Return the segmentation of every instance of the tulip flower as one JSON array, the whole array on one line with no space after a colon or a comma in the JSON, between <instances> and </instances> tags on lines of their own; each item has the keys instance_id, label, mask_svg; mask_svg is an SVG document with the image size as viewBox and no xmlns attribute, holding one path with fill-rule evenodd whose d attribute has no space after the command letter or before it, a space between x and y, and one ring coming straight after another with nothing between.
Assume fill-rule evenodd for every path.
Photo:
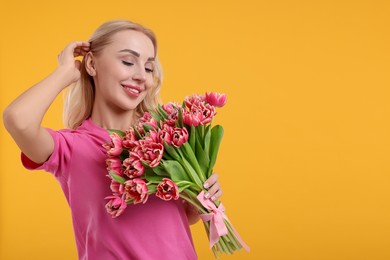
<instances>
[{"instance_id":1,"label":"tulip flower","mask_svg":"<svg viewBox=\"0 0 390 260\"><path fill-rule=\"evenodd\" d=\"M130 178L133 178L141 176L144 172L144 167L140 160L140 159L138 155L134 153L130 153L130 157L125 159L123 162L124 167L126 167L126 168L123 172L124 174Z\"/></svg>"},{"instance_id":2,"label":"tulip flower","mask_svg":"<svg viewBox=\"0 0 390 260\"><path fill-rule=\"evenodd\" d=\"M120 197L116 196L109 196L104 199L110 199L110 201L105 205L107 212L113 217L111 218L115 218L122 214L125 209L127 206L125 200Z\"/></svg>"},{"instance_id":3,"label":"tulip flower","mask_svg":"<svg viewBox=\"0 0 390 260\"><path fill-rule=\"evenodd\" d=\"M127 195L127 199L128 199L132 200L134 204L141 203L146 203L146 202L148 198L148 189L146 184L144 180L137 178L133 179L130 179L124 183L125 187L125 194Z\"/></svg>"},{"instance_id":4,"label":"tulip flower","mask_svg":"<svg viewBox=\"0 0 390 260\"><path fill-rule=\"evenodd\" d=\"M226 94L222 94L214 92L206 92L206 102L213 106L219 107L223 107L225 105L226 101Z\"/></svg>"},{"instance_id":5,"label":"tulip flower","mask_svg":"<svg viewBox=\"0 0 390 260\"><path fill-rule=\"evenodd\" d=\"M173 199L176 200L179 198L179 191L177 185L171 180L167 178L162 178L163 182L159 184L158 183L157 189L156 196L166 201Z\"/></svg>"},{"instance_id":6,"label":"tulip flower","mask_svg":"<svg viewBox=\"0 0 390 260\"><path fill-rule=\"evenodd\" d=\"M112 158L113 157L118 156L122 153L123 149L122 144L122 138L116 133L114 132L110 134L111 142L109 143L103 144L103 146L107 151L108 156Z\"/></svg>"},{"instance_id":7,"label":"tulip flower","mask_svg":"<svg viewBox=\"0 0 390 260\"><path fill-rule=\"evenodd\" d=\"M186 128L175 128L172 133L172 144L173 146L178 148L183 144L187 142L188 138L188 132Z\"/></svg>"}]
</instances>

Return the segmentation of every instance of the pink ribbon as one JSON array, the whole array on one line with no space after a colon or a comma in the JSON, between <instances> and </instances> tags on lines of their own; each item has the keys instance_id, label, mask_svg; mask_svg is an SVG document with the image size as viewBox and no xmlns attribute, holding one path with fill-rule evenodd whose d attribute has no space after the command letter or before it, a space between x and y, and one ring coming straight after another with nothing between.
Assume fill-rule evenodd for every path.
<instances>
[{"instance_id":1,"label":"pink ribbon","mask_svg":"<svg viewBox=\"0 0 390 260\"><path fill-rule=\"evenodd\" d=\"M229 221L227 217L224 213L225 209L221 202L218 207L209 199L204 198L204 191L202 191L198 194L197 198L200 202L206 209L211 210L211 213L201 214L200 217L203 221L210 221L210 234L209 238L210 242L210 248L212 248L218 241L221 236L228 234L228 230L225 223L224 224L224 219L230 223L233 232L237 239L245 249L249 252L250 250L248 246L244 242Z\"/></svg>"}]
</instances>

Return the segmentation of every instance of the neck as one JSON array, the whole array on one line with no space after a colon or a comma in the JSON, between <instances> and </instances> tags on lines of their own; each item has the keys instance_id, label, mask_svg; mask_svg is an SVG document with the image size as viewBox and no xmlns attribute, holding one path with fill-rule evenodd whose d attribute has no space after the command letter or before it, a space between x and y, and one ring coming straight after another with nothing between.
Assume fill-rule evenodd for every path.
<instances>
[{"instance_id":1,"label":"neck","mask_svg":"<svg viewBox=\"0 0 390 260\"><path fill-rule=\"evenodd\" d=\"M92 112L91 117L92 121L97 125L105 129L117 129L123 131L124 131L130 127L134 122L134 115L135 111L133 110L129 111L125 111L121 113L113 113L113 111L109 111L112 113L107 113L106 109L103 114L99 109L94 108Z\"/></svg>"}]
</instances>

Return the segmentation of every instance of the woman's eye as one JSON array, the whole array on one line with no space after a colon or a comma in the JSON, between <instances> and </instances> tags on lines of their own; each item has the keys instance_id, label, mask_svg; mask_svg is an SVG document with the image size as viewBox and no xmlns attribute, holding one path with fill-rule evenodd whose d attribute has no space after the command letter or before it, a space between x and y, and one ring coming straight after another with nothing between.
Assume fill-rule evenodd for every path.
<instances>
[{"instance_id":1,"label":"woman's eye","mask_svg":"<svg viewBox=\"0 0 390 260\"><path fill-rule=\"evenodd\" d=\"M151 73L153 72L153 69L147 68L145 68L146 72Z\"/></svg>"},{"instance_id":2,"label":"woman's eye","mask_svg":"<svg viewBox=\"0 0 390 260\"><path fill-rule=\"evenodd\" d=\"M123 64L129 66L135 65L133 63L125 62L127 61L122 61Z\"/></svg>"}]
</instances>

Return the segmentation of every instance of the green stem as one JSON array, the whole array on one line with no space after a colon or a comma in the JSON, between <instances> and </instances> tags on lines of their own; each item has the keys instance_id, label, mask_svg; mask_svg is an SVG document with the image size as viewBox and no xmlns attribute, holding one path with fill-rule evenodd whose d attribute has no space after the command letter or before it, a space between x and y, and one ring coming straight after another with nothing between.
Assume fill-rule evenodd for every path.
<instances>
[{"instance_id":1,"label":"green stem","mask_svg":"<svg viewBox=\"0 0 390 260\"><path fill-rule=\"evenodd\" d=\"M179 196L183 199L187 201L196 207L199 211L200 212L204 214L206 214L205 210L197 203L190 197L192 196L186 196L185 194L181 193ZM185 191L188 192L188 190Z\"/></svg>"},{"instance_id":2,"label":"green stem","mask_svg":"<svg viewBox=\"0 0 390 260\"><path fill-rule=\"evenodd\" d=\"M230 252L226 244L225 243L225 242L222 238L221 236L218 241L218 244L219 242L222 248L223 248L223 252L226 253L230 253Z\"/></svg>"},{"instance_id":3,"label":"green stem","mask_svg":"<svg viewBox=\"0 0 390 260\"><path fill-rule=\"evenodd\" d=\"M226 236L222 236L221 238L225 243L229 253L232 254L233 254L234 250L235 251L231 242L230 243L230 239L225 235Z\"/></svg>"},{"instance_id":4,"label":"green stem","mask_svg":"<svg viewBox=\"0 0 390 260\"><path fill-rule=\"evenodd\" d=\"M230 239L236 248L238 250L242 248L242 246L240 242L237 238L236 235L235 235L230 223L226 221L225 222L225 223L229 231Z\"/></svg>"},{"instance_id":5,"label":"green stem","mask_svg":"<svg viewBox=\"0 0 390 260\"><path fill-rule=\"evenodd\" d=\"M204 226L208 239L208 241L210 241L209 228L209 222L203 222ZM210 249L212 249L214 256L217 259L219 259L218 251L216 247L217 246L214 246Z\"/></svg>"}]
</instances>

